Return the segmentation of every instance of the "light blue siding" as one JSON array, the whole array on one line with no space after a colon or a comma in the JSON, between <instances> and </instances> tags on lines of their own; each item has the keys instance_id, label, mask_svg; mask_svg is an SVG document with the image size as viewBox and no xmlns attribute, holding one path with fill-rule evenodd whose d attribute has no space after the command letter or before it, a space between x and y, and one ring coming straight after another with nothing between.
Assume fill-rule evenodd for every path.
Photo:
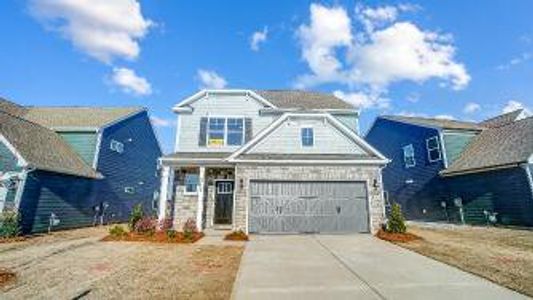
<instances>
[{"instance_id":1,"label":"light blue siding","mask_svg":"<svg viewBox=\"0 0 533 300\"><path fill-rule=\"evenodd\" d=\"M292 153L305 154L364 154L365 152L345 135L323 118L298 117L288 119L262 140L248 153L273 153L288 154ZM302 147L300 134L303 127L309 127L313 128L314 136L314 145L310 147Z\"/></svg>"},{"instance_id":2,"label":"light blue siding","mask_svg":"<svg viewBox=\"0 0 533 300\"><path fill-rule=\"evenodd\" d=\"M59 135L73 148L88 165L92 166L93 164L95 154L97 139L97 134L94 132L58 132Z\"/></svg>"},{"instance_id":3,"label":"light blue siding","mask_svg":"<svg viewBox=\"0 0 533 300\"><path fill-rule=\"evenodd\" d=\"M358 115L354 114L349 114L344 115L335 115L333 116L349 128L358 134L359 134L359 120Z\"/></svg>"},{"instance_id":4,"label":"light blue siding","mask_svg":"<svg viewBox=\"0 0 533 300\"><path fill-rule=\"evenodd\" d=\"M473 132L463 131L447 131L443 133L443 137L446 154L447 161L450 166L459 156L469 144L476 135L477 133Z\"/></svg>"},{"instance_id":5,"label":"light blue siding","mask_svg":"<svg viewBox=\"0 0 533 300\"><path fill-rule=\"evenodd\" d=\"M210 95L210 96L200 99L192 103L193 110L193 114L180 114L178 121L178 150L188 152L229 152L234 151L241 146L218 146L220 147L199 146L200 121L202 117L212 117L214 116L252 118L252 132L254 136L280 116L267 115L259 116L259 110L265 106L252 98L239 95Z\"/></svg>"}]
</instances>

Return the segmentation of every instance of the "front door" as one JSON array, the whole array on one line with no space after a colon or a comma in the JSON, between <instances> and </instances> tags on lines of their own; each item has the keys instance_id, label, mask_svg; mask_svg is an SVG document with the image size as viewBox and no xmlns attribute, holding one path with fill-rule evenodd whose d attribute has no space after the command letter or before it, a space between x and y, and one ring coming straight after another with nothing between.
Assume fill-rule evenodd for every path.
<instances>
[{"instance_id":1,"label":"front door","mask_svg":"<svg viewBox=\"0 0 533 300\"><path fill-rule=\"evenodd\" d=\"M215 188L216 186L215 201L215 205L214 224L232 224L233 199L234 181L216 181Z\"/></svg>"}]
</instances>

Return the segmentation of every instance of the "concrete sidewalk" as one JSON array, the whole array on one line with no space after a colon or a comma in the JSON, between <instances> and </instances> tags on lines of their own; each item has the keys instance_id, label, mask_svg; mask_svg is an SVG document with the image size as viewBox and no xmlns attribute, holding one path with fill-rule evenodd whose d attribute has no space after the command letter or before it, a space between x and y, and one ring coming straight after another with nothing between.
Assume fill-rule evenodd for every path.
<instances>
[{"instance_id":1,"label":"concrete sidewalk","mask_svg":"<svg viewBox=\"0 0 533 300\"><path fill-rule=\"evenodd\" d=\"M254 236L247 246L233 291L233 299L415 299L529 299L524 296L478 277L375 238L370 235L329 235Z\"/></svg>"}]
</instances>

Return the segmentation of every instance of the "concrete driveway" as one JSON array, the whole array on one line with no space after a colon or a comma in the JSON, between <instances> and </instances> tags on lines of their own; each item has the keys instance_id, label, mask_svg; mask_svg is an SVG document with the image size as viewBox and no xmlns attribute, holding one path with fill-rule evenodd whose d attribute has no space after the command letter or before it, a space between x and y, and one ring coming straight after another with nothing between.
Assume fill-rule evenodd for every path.
<instances>
[{"instance_id":1,"label":"concrete driveway","mask_svg":"<svg viewBox=\"0 0 533 300\"><path fill-rule=\"evenodd\" d=\"M375 238L370 235L311 235L255 236L247 245L233 291L233 299L415 299L527 299L527 297L470 274Z\"/></svg>"}]
</instances>

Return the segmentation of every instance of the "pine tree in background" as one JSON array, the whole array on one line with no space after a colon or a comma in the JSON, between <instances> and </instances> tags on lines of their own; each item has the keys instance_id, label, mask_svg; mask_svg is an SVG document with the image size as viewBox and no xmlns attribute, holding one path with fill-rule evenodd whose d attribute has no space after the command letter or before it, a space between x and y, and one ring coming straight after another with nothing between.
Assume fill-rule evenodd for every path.
<instances>
[{"instance_id":1,"label":"pine tree in background","mask_svg":"<svg viewBox=\"0 0 533 300\"><path fill-rule=\"evenodd\" d=\"M394 233L405 233L406 229L405 220L401 210L401 206L399 204L395 203L392 206L390 215L387 226L387 231Z\"/></svg>"}]
</instances>

